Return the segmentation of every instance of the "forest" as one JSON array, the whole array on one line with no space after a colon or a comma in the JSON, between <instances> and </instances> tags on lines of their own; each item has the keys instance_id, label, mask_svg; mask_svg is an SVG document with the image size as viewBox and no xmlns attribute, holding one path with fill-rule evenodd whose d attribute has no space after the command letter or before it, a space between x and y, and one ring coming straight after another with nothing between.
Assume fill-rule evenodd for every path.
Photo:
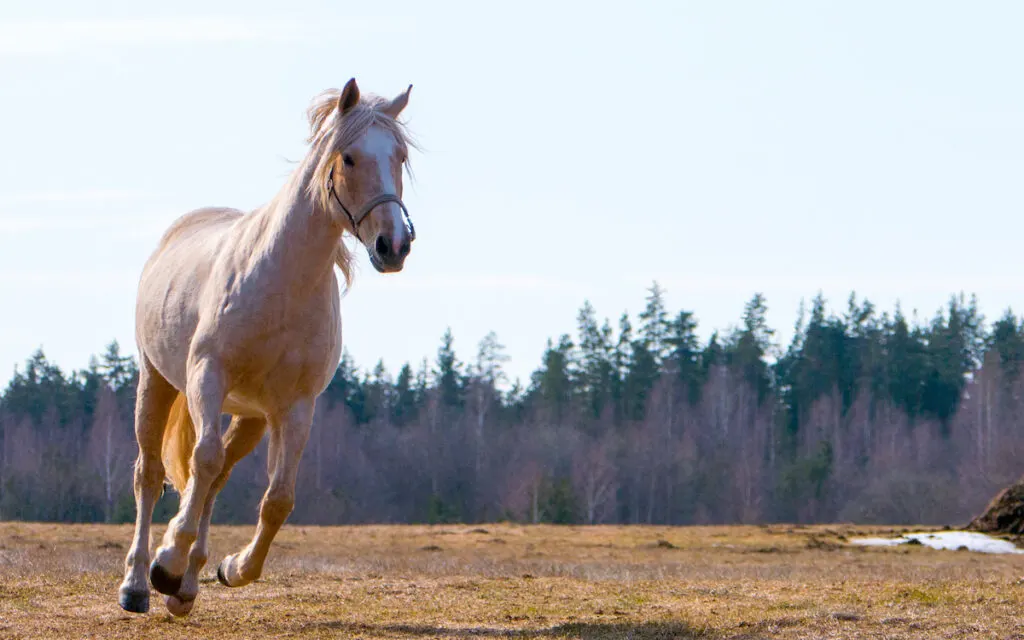
<instances>
[{"instance_id":1,"label":"forest","mask_svg":"<svg viewBox=\"0 0 1024 640\"><path fill-rule=\"evenodd\" d=\"M985 322L973 297L953 296L931 319L907 318L898 306L890 313L852 295L837 313L820 294L800 313L791 344L780 345L766 320L767 302L759 293L748 300L737 326L700 340L695 313L666 309L664 291L654 282L638 315L624 313L615 321L601 317L588 301L578 310L575 332L551 339L529 381L509 382L504 369L508 360L498 336L489 333L468 357L457 354L451 330L443 334L434 360L404 365L395 375L380 364L363 370L346 353L328 389L320 398L298 482L296 507L289 522L306 524L492 522L708 524L790 522L963 524L1024 471L1023 387L1024 323L1009 309L996 322ZM132 476L136 449L133 426L136 363L115 341L83 371L64 372L39 350L18 368L0 399L0 521L133 522ZM266 441L235 469L217 502L215 523L253 523L267 481ZM157 507L158 521L173 514L178 498L169 486Z\"/></svg>"}]
</instances>

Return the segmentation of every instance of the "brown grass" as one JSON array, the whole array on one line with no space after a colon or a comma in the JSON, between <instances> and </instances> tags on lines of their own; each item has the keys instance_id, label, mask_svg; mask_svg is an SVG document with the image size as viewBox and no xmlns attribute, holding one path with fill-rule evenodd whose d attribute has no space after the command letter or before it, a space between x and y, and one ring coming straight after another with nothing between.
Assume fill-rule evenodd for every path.
<instances>
[{"instance_id":1,"label":"brown grass","mask_svg":"<svg viewBox=\"0 0 1024 640\"><path fill-rule=\"evenodd\" d=\"M1024 558L927 549L923 547L869 548L849 546L850 536L895 533L890 529L859 527L670 527L440 526L286 527L279 536L262 580L248 587L230 590L217 583L213 572L221 556L239 549L252 533L251 527L216 527L212 535L214 550L195 609L188 619L172 619L155 591L149 615L124 614L115 603L124 553L131 536L131 527L0 523L0 638L260 638L275 637L446 638L503 637L526 638L1000 638L1024 636Z\"/></svg>"}]
</instances>

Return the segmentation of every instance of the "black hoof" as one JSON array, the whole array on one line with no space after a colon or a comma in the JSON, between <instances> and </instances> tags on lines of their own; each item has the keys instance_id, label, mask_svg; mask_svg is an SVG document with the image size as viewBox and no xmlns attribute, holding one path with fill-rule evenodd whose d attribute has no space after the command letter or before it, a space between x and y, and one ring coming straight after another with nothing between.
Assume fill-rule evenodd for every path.
<instances>
[{"instance_id":1,"label":"black hoof","mask_svg":"<svg viewBox=\"0 0 1024 640\"><path fill-rule=\"evenodd\" d=\"M183 577L173 577L160 565L155 561L151 564L150 575L150 580L154 588L159 592L166 595L175 595L179 591Z\"/></svg>"},{"instance_id":2,"label":"black hoof","mask_svg":"<svg viewBox=\"0 0 1024 640\"><path fill-rule=\"evenodd\" d=\"M217 572L217 577L219 582L223 585L227 587L232 587L228 582L226 577L223 571L223 561L218 565Z\"/></svg>"},{"instance_id":3,"label":"black hoof","mask_svg":"<svg viewBox=\"0 0 1024 640\"><path fill-rule=\"evenodd\" d=\"M149 595L148 591L144 592L122 591L119 595L119 603L122 609L128 612L135 613L146 613L149 609Z\"/></svg>"}]
</instances>

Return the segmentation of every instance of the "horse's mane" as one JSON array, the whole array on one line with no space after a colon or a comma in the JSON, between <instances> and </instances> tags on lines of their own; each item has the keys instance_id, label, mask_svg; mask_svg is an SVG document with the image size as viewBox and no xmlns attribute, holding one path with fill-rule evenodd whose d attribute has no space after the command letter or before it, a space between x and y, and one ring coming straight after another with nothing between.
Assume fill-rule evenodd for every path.
<instances>
[{"instance_id":1,"label":"horse's mane","mask_svg":"<svg viewBox=\"0 0 1024 640\"><path fill-rule=\"evenodd\" d=\"M319 156L309 188L311 196L324 208L329 208L330 192L327 185L332 168L336 166L341 152L365 134L371 126L377 125L392 133L404 150L416 146L403 123L385 114L382 109L390 103L388 99L370 94L361 96L359 102L342 117L338 110L338 104L341 93L339 89L330 89L318 94L307 111L310 127L309 141L313 150L320 149ZM335 260L343 274L347 287L351 285L354 257L344 242L340 242ZM405 167L409 168L408 153L405 153Z\"/></svg>"}]
</instances>

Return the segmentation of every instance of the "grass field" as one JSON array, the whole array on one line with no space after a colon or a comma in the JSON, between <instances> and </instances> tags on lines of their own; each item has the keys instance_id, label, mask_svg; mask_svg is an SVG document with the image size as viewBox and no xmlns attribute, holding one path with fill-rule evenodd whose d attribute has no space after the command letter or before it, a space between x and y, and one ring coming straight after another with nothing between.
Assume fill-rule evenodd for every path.
<instances>
[{"instance_id":1,"label":"grass field","mask_svg":"<svg viewBox=\"0 0 1024 640\"><path fill-rule=\"evenodd\" d=\"M213 552L193 614L180 620L167 614L160 596L154 592L150 614L124 614L117 605L117 589L131 528L123 526L0 523L0 638L257 638L280 637L449 638L495 637L538 638L1024 638L1024 557L914 547L864 548L847 544L851 536L893 534L890 528L837 526L695 527L418 526L286 527L278 538L262 580L247 587L232 590L218 584L213 574L221 556L239 549L253 532L250 527L214 527Z\"/></svg>"}]
</instances>

